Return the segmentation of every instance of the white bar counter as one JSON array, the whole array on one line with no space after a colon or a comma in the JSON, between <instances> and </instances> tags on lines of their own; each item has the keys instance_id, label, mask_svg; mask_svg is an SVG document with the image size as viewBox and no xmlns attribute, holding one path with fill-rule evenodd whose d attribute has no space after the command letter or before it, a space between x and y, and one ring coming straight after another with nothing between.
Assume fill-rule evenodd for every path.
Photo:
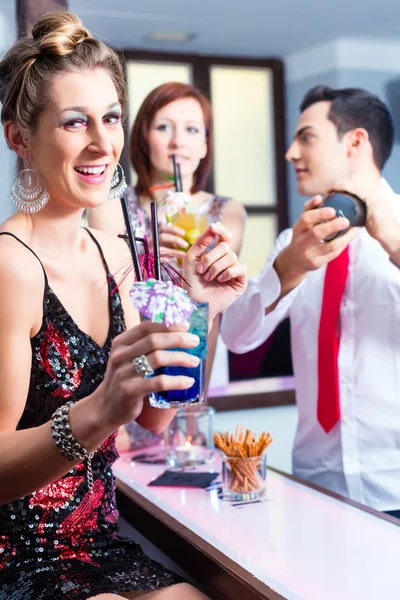
<instances>
[{"instance_id":1,"label":"white bar counter","mask_svg":"<svg viewBox=\"0 0 400 600\"><path fill-rule=\"evenodd\" d=\"M360 507L333 495L322 492L291 477L270 469L267 476L267 494L262 502L237 506L219 499L217 488L209 492L198 488L148 487L148 483L166 470L165 465L144 464L133 461L131 454L124 454L115 464L114 468L118 489L118 503L123 517L140 530L139 523L135 523L135 505L140 507L142 516L136 515L137 519L147 514L153 519L152 530L159 523L175 536L169 548L167 541L162 550L180 565L179 559L170 548L181 538L209 561L202 575L193 571L212 598L228 598L232 600L269 599L308 600L385 600L400 598L400 521ZM197 470L221 472L219 458L212 464ZM151 532L142 531L147 538ZM219 475L215 482L222 481Z\"/></svg>"}]
</instances>

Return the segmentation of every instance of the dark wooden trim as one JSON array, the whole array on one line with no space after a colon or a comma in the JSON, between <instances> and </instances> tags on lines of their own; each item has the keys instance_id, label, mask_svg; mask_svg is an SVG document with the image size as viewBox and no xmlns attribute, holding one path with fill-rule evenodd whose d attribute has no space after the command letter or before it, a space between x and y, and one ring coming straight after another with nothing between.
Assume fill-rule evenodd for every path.
<instances>
[{"instance_id":1,"label":"dark wooden trim","mask_svg":"<svg viewBox=\"0 0 400 600\"><path fill-rule=\"evenodd\" d=\"M30 35L33 24L39 17L48 12L63 11L68 10L68 0L16 0L17 30L18 38L24 37Z\"/></svg>"},{"instance_id":2,"label":"dark wooden trim","mask_svg":"<svg viewBox=\"0 0 400 600\"><path fill-rule=\"evenodd\" d=\"M149 501L145 497L117 479L117 503L121 516L158 548L169 557L203 587L212 600L285 600L285 598L255 578L252 574L230 559L192 531L184 526L170 515Z\"/></svg>"},{"instance_id":3,"label":"dark wooden trim","mask_svg":"<svg viewBox=\"0 0 400 600\"><path fill-rule=\"evenodd\" d=\"M278 390L280 391L268 392L261 392L253 394L243 394L219 396L210 396L207 401L207 404L213 407L217 412L237 410L270 407L286 406L295 404L295 390Z\"/></svg>"},{"instance_id":4,"label":"dark wooden trim","mask_svg":"<svg viewBox=\"0 0 400 600\"><path fill-rule=\"evenodd\" d=\"M120 163L123 169L128 185L130 185L132 181L131 180L131 169L129 151L129 144L130 134L128 122L128 119L126 119L123 124L124 136L124 144L120 159Z\"/></svg>"},{"instance_id":5,"label":"dark wooden trim","mask_svg":"<svg viewBox=\"0 0 400 600\"><path fill-rule=\"evenodd\" d=\"M199 56L192 59L192 76L194 85L207 97L211 104L212 103L211 88L211 83L209 73L209 69L204 66L203 58ZM211 170L206 183L205 190L209 193L213 193L215 188L214 163L213 160Z\"/></svg>"},{"instance_id":6,"label":"dark wooden trim","mask_svg":"<svg viewBox=\"0 0 400 600\"><path fill-rule=\"evenodd\" d=\"M278 219L278 227L280 231L288 226L288 202L285 157L286 146L285 127L285 103L284 80L284 64L279 58L255 58L216 56L180 53L154 52L127 49L122 51L126 61L132 60L147 62L159 62L186 63L191 65L193 84L197 87L211 100L210 69L212 65L227 65L249 67L259 67L271 69L273 76L274 143L275 151L275 168L277 204L273 206L244 206L250 214L276 214ZM211 172L206 188L210 193L214 192L214 177Z\"/></svg>"},{"instance_id":7,"label":"dark wooden trim","mask_svg":"<svg viewBox=\"0 0 400 600\"><path fill-rule=\"evenodd\" d=\"M277 204L273 207L269 206L260 211L260 207L245 206L249 213L263 214L277 214L278 218L278 227L280 231L284 229L288 226L288 210L287 181L285 159L286 146L285 127L285 102L284 79L284 66L282 60L275 58L265 58L256 59L233 57L204 56L202 59L203 64L207 66L208 73L211 66L216 64L230 66L259 67L271 69L273 76L273 115L274 129L275 166Z\"/></svg>"},{"instance_id":8,"label":"dark wooden trim","mask_svg":"<svg viewBox=\"0 0 400 600\"><path fill-rule=\"evenodd\" d=\"M128 96L126 102L126 113L122 124L124 133L124 143L120 158L120 163L123 169L128 185L132 184L131 177L131 167L129 154L130 154L129 150L130 134L128 114ZM124 72L125 86L127 90L127 68L125 56L123 52L119 48L114 48L114 50L118 56L120 60Z\"/></svg>"},{"instance_id":9,"label":"dark wooden trim","mask_svg":"<svg viewBox=\"0 0 400 600\"><path fill-rule=\"evenodd\" d=\"M258 216L271 215L278 215L278 221L279 227L281 222L279 218L279 212L277 204L273 206L265 205L245 205L246 212L250 215Z\"/></svg>"},{"instance_id":10,"label":"dark wooden trim","mask_svg":"<svg viewBox=\"0 0 400 600\"><path fill-rule=\"evenodd\" d=\"M278 206L277 215L278 213L278 227L280 231L288 227L288 201L286 159L285 161L286 148L285 90L284 83L284 65L282 61L278 61L274 73L274 84L273 91L275 126L274 130L275 136L275 158L276 162L275 166L276 178L277 202Z\"/></svg>"},{"instance_id":11,"label":"dark wooden trim","mask_svg":"<svg viewBox=\"0 0 400 600\"><path fill-rule=\"evenodd\" d=\"M283 62L278 58L254 58L208 55L196 53L174 53L158 51L145 51L130 49L121 49L127 60L134 60L148 62L173 62L182 63L186 62L191 64L199 59L204 64L208 63L210 65L219 64L223 65L246 66L263 67L270 68L275 72Z\"/></svg>"},{"instance_id":12,"label":"dark wooden trim","mask_svg":"<svg viewBox=\"0 0 400 600\"><path fill-rule=\"evenodd\" d=\"M298 477L284 472L278 469L271 467L267 467L272 471L284 477L294 481L319 492L336 499L344 503L352 506L358 509L373 515L379 518L390 522L395 525L400 526L400 520L394 517L350 499L337 493L315 484L302 479Z\"/></svg>"}]
</instances>

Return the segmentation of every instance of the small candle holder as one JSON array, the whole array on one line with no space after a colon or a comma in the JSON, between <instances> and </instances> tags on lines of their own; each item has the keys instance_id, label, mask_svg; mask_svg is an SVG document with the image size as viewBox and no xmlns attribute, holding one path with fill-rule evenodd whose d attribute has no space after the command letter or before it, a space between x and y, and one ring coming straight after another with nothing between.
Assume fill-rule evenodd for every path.
<instances>
[{"instance_id":1,"label":"small candle holder","mask_svg":"<svg viewBox=\"0 0 400 600\"><path fill-rule=\"evenodd\" d=\"M267 466L266 453L260 456L244 457L234 457L222 455L222 464L223 496L225 500L232 501L243 501L257 499L264 495L266 491L266 480Z\"/></svg>"},{"instance_id":2,"label":"small candle holder","mask_svg":"<svg viewBox=\"0 0 400 600\"><path fill-rule=\"evenodd\" d=\"M195 407L189 407L180 409L165 431L165 445L166 461L169 466L174 466L182 467L195 466L211 462L214 454L213 429L213 417L216 411L211 407L198 405Z\"/></svg>"}]
</instances>

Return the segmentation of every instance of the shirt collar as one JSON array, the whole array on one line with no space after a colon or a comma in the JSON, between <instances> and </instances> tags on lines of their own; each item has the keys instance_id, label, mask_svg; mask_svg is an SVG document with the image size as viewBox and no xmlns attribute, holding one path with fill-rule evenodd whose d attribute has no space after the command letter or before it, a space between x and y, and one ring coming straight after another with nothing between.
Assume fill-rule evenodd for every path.
<instances>
[{"instance_id":1,"label":"shirt collar","mask_svg":"<svg viewBox=\"0 0 400 600\"><path fill-rule=\"evenodd\" d=\"M386 179L382 177L381 180L381 188L387 195L388 200L391 208L396 218L396 220L400 220L400 195L396 194L389 184Z\"/></svg>"}]
</instances>

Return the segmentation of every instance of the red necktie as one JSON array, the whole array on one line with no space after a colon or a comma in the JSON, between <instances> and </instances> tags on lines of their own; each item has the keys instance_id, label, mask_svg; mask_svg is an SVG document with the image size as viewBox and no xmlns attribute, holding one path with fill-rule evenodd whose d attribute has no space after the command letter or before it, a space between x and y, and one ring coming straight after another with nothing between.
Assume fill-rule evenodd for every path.
<instances>
[{"instance_id":1,"label":"red necktie","mask_svg":"<svg viewBox=\"0 0 400 600\"><path fill-rule=\"evenodd\" d=\"M318 421L328 434L340 418L340 399L338 373L338 357L340 341L337 335L337 325L342 297L348 273L349 259L348 246L339 256L328 264L325 276L318 342L318 391L317 414Z\"/></svg>"}]
</instances>

